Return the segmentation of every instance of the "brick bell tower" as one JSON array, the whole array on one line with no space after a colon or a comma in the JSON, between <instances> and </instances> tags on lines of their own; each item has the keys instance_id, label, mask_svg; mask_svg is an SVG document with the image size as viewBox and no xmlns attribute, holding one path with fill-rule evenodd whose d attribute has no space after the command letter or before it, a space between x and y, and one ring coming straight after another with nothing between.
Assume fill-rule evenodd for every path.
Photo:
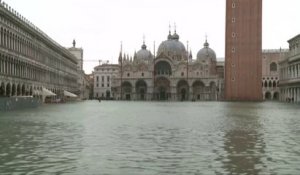
<instances>
[{"instance_id":1,"label":"brick bell tower","mask_svg":"<svg viewBox=\"0 0 300 175\"><path fill-rule=\"evenodd\" d=\"M262 101L262 87L261 83L262 73L262 0L226 0L226 15L225 62L225 100L232 101Z\"/></svg>"}]
</instances>

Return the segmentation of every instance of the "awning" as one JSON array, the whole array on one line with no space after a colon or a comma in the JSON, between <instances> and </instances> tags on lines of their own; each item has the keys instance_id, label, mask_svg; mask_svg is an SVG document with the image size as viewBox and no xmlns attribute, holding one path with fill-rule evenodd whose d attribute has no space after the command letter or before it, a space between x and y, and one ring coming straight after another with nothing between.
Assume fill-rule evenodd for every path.
<instances>
[{"instance_id":1,"label":"awning","mask_svg":"<svg viewBox=\"0 0 300 175\"><path fill-rule=\"evenodd\" d=\"M64 96L73 97L74 97L74 98L78 96L74 94L65 90L64 91Z\"/></svg>"},{"instance_id":2,"label":"awning","mask_svg":"<svg viewBox=\"0 0 300 175\"><path fill-rule=\"evenodd\" d=\"M45 96L56 96L56 94L49 90L45 88L42 88L42 95Z\"/></svg>"}]
</instances>

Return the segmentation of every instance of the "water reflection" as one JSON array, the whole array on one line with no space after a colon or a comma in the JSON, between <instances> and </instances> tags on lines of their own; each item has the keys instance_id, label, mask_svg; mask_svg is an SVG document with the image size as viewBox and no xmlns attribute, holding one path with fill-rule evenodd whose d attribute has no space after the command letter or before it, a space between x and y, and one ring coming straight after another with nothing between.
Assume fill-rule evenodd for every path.
<instances>
[{"instance_id":1,"label":"water reflection","mask_svg":"<svg viewBox=\"0 0 300 175\"><path fill-rule=\"evenodd\" d=\"M231 126L226 129L224 137L224 149L226 153L223 157L220 157L223 163L224 171L228 174L257 174L266 173L267 169L262 160L264 156L266 146L263 139L262 126L260 122L260 115L258 109L260 108L259 103L252 104L236 103L228 103L226 106L226 115L227 121L226 125Z\"/></svg>"},{"instance_id":2,"label":"water reflection","mask_svg":"<svg viewBox=\"0 0 300 175\"><path fill-rule=\"evenodd\" d=\"M93 174L148 175L157 174L162 175L177 174L181 175L218 174L299 174L300 154L300 120L298 106L286 105L274 103L222 103L218 102L196 103L173 103L105 102L88 101L84 103L80 103L57 105L49 105L36 109L0 114L0 174Z\"/></svg>"}]
</instances>

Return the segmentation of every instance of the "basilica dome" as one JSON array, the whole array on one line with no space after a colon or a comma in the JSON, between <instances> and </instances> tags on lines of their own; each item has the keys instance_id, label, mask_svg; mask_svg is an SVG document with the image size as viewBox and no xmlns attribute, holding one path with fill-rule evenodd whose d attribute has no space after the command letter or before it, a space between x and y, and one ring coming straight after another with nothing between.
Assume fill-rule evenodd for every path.
<instances>
[{"instance_id":1,"label":"basilica dome","mask_svg":"<svg viewBox=\"0 0 300 175\"><path fill-rule=\"evenodd\" d=\"M183 60L187 58L187 53L184 45L179 40L179 35L175 32L172 36L169 32L168 39L164 41L160 44L158 48L157 55L159 55L162 53L163 53L168 56L172 58L172 59Z\"/></svg>"},{"instance_id":2,"label":"basilica dome","mask_svg":"<svg viewBox=\"0 0 300 175\"><path fill-rule=\"evenodd\" d=\"M153 58L153 57L150 51L148 49L147 51L147 47L144 42L141 48L136 54L136 58L137 60L148 61L148 60Z\"/></svg>"},{"instance_id":3,"label":"basilica dome","mask_svg":"<svg viewBox=\"0 0 300 175\"><path fill-rule=\"evenodd\" d=\"M201 61L205 61L210 60L214 62L216 62L216 55L214 51L214 49L213 51L210 47L209 49L209 43L206 41L204 44L204 48L200 49L197 54L197 60Z\"/></svg>"}]
</instances>

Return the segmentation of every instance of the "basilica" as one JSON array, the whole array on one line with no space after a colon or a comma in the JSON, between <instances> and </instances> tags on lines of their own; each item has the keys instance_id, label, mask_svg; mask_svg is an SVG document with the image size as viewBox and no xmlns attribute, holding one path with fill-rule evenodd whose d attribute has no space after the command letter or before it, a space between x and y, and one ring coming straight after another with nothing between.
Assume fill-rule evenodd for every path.
<instances>
[{"instance_id":1,"label":"basilica","mask_svg":"<svg viewBox=\"0 0 300 175\"><path fill-rule=\"evenodd\" d=\"M102 90L107 84L106 92L98 96L112 98L118 100L144 100L148 101L152 100L173 101L214 101L223 99L224 85L224 62L219 62L217 61L215 52L209 47L209 43L205 40L203 47L198 51L196 59L193 59L192 55L184 46L175 30L173 34L169 31L167 39L160 44L155 57L149 50L148 51L144 41L140 50L134 53L133 58L130 58L120 52L118 63L117 65L102 65L95 68L99 71L105 67L115 67L113 76L109 77L99 76L103 79L98 78L98 83L102 85ZM99 81L107 81L104 83Z\"/></svg>"}]
</instances>

